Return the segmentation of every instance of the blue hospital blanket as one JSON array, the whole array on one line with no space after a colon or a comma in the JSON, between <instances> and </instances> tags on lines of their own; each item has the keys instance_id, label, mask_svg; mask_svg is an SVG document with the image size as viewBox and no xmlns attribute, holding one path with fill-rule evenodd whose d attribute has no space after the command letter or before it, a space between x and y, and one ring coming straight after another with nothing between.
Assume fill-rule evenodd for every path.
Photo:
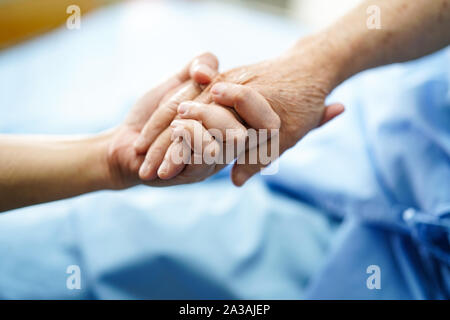
<instances>
[{"instance_id":1,"label":"blue hospital blanket","mask_svg":"<svg viewBox=\"0 0 450 320\"><path fill-rule=\"evenodd\" d=\"M96 298L100 299L163 298L301 298L312 275L323 264L337 224L326 217L320 210L270 192L262 180L255 181L242 189L234 188L225 172L210 181L200 184L161 189L157 188L137 187L121 192L100 192L68 200L25 208L0 215L0 298ZM240 64L253 62L278 53L299 35L298 28L274 17L215 4L132 2L106 8L82 19L80 31L70 31L63 28L0 54L0 133L72 134L95 133L120 123L134 102L147 90L165 76L178 70L195 55L204 50L211 50L219 56L224 70ZM80 266L82 290L69 290L66 286L68 266ZM272 43L261 42L250 50L236 51L228 43L243 47L260 32ZM222 36L197 35L203 24ZM237 22L230 27L228 19L231 15Z\"/></svg>"},{"instance_id":2,"label":"blue hospital blanket","mask_svg":"<svg viewBox=\"0 0 450 320\"><path fill-rule=\"evenodd\" d=\"M379 299L448 298L450 286L448 244L450 189L449 156L450 144L449 51L445 50L418 61L369 71L343 84L329 99L343 102L348 107L345 115L309 135L280 159L278 175L253 178L242 190L230 185L226 169L217 177L200 184L159 189L139 187L120 192L100 192L76 198L13 211L0 216L0 298L153 298L234 298L263 299L338 298ZM169 70L175 71L199 51L206 49L218 54L224 69L277 55L302 33L297 26L279 19L215 4L174 2L168 4L139 2L114 6L86 17L79 32L60 30L0 54L0 131L11 133L94 133L119 123L137 97ZM67 270L69 265L78 265L82 273L82 290L67 290ZM381 290L371 290L366 287L367 268L375 264L381 269ZM196 36L204 23L219 37L206 36L207 42ZM172 21L184 26L182 31ZM248 39L256 39L248 46Z\"/></svg>"},{"instance_id":3,"label":"blue hospital blanket","mask_svg":"<svg viewBox=\"0 0 450 320\"><path fill-rule=\"evenodd\" d=\"M309 298L372 298L405 299L450 298L450 237L450 49L445 49L440 52L413 62L389 66L366 72L349 81L336 90L329 100L344 102L347 106L347 114L329 126L317 131L302 142L281 160L280 173L266 178L267 183L274 189L311 204L345 220L342 232L325 268L316 278L317 282L310 287ZM367 290L363 280L367 278L366 266L379 265L384 278L385 287L380 290ZM346 269L356 271L342 276Z\"/></svg>"}]
</instances>

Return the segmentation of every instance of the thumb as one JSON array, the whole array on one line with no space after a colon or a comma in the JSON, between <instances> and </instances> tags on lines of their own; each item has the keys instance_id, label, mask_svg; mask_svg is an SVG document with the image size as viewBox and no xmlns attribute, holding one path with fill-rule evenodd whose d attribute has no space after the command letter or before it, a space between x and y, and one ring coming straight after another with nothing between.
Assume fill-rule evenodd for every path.
<instances>
[{"instance_id":1,"label":"thumb","mask_svg":"<svg viewBox=\"0 0 450 320\"><path fill-rule=\"evenodd\" d=\"M270 151L272 153L272 143L279 143L277 139L276 142L272 139L263 142L256 147L251 149L240 155L234 164L231 173L231 177L233 184L239 187L241 186L254 175L269 165L282 153L284 149L278 150L277 154L271 154L269 158L265 160L261 159L261 155L258 151L261 147L266 152ZM255 163L252 163L250 154L251 152L256 153L257 158ZM244 160L244 163L242 163L238 160Z\"/></svg>"},{"instance_id":2,"label":"thumb","mask_svg":"<svg viewBox=\"0 0 450 320\"><path fill-rule=\"evenodd\" d=\"M241 186L254 175L259 172L265 167L265 165L259 164L242 164L240 165L235 163L233 166L231 173L231 177L233 184L239 187Z\"/></svg>"},{"instance_id":3,"label":"thumb","mask_svg":"<svg viewBox=\"0 0 450 320\"><path fill-rule=\"evenodd\" d=\"M333 119L337 116L343 113L345 109L344 105L340 103L333 103L332 105L326 106L323 114L322 119L318 126L319 127L323 125Z\"/></svg>"},{"instance_id":4,"label":"thumb","mask_svg":"<svg viewBox=\"0 0 450 320\"><path fill-rule=\"evenodd\" d=\"M198 84L207 85L217 76L218 72L218 60L216 56L211 53L207 52L200 55L195 58L191 63L189 69L189 73L191 78Z\"/></svg>"},{"instance_id":5,"label":"thumb","mask_svg":"<svg viewBox=\"0 0 450 320\"><path fill-rule=\"evenodd\" d=\"M267 166L262 164L258 162L259 163L253 164L239 164L235 163L232 169L231 176L233 183L237 186L242 186L245 182L262 169ZM345 109L344 105L340 103L333 103L326 107L323 114L322 119L318 126L319 127L333 119L337 116L343 113ZM271 140L264 142L270 144L271 142ZM248 157L248 149L246 152L246 157Z\"/></svg>"}]
</instances>

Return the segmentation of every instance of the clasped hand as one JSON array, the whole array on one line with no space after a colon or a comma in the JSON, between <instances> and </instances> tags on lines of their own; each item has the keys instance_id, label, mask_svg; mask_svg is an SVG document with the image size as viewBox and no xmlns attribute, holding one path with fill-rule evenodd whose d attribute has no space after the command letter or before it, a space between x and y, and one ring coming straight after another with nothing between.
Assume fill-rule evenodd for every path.
<instances>
[{"instance_id":1,"label":"clasped hand","mask_svg":"<svg viewBox=\"0 0 450 320\"><path fill-rule=\"evenodd\" d=\"M324 101L329 91L328 84L313 74L311 68L304 68L300 72L289 67L297 56L288 54L279 58L254 65L237 68L218 75L218 61L214 55L207 53L196 57L179 73L150 91L139 100L125 121L115 132L108 154L108 161L115 188L122 188L141 183L153 186L163 186L190 183L204 180L238 158L232 169L232 181L239 186L293 145L312 129L330 120L343 111L343 105L335 104L325 108ZM268 153L264 160L258 148ZM265 135L260 134L265 129Z\"/></svg>"}]
</instances>

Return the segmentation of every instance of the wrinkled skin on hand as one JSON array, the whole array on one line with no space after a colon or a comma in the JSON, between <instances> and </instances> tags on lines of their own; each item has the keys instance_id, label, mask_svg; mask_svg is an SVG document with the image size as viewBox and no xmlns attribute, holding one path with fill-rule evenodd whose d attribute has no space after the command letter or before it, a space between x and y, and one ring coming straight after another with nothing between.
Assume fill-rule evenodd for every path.
<instances>
[{"instance_id":1,"label":"wrinkled skin on hand","mask_svg":"<svg viewBox=\"0 0 450 320\"><path fill-rule=\"evenodd\" d=\"M314 56L288 52L288 53L278 58L253 65L241 67L228 71L218 76L213 82L210 87L219 82L229 82L244 85L256 90L269 102L273 110L277 113L281 120L281 125L279 133L279 151L280 155L289 148L293 146L311 130L326 122L343 111L343 106L333 106L330 110L331 114L325 114L325 99L335 85L324 74L327 70L324 63ZM233 182L237 185L241 185L252 175L259 171L264 165L235 164L232 174ZM213 98L208 89L197 100L207 103L211 102ZM236 97L243 100L247 97Z\"/></svg>"},{"instance_id":2,"label":"wrinkled skin on hand","mask_svg":"<svg viewBox=\"0 0 450 320\"><path fill-rule=\"evenodd\" d=\"M268 61L253 65L237 68L224 73L217 77L212 85L218 82L231 82L248 86L258 91L270 104L273 109L279 116L281 120L280 139L285 149L292 146L309 131L318 126L322 118L323 112L325 107L324 102L328 92L325 84L320 81L317 77L306 70L299 72L292 70L289 66L290 62L282 59ZM202 94L198 99L205 99Z\"/></svg>"},{"instance_id":3,"label":"wrinkled skin on hand","mask_svg":"<svg viewBox=\"0 0 450 320\"><path fill-rule=\"evenodd\" d=\"M278 58L247 66L240 67L224 73L214 78L213 83L204 90L194 101L201 103L208 104L213 102L230 107L235 107L235 116L240 122L244 118L248 120L259 113L255 99L255 91L273 110L278 116L278 126L281 118L281 125L279 133L279 154L291 147L309 131L342 112L342 108L325 108L324 103L326 97L333 87L327 69L327 61L320 58L324 55L313 53L306 39L300 48L288 52ZM176 176L168 173L165 158L171 155L171 149L176 150L175 142L171 144L172 128L160 128L161 124L178 118L172 107L158 109L146 125L139 138L137 150L141 153L146 153L146 158L140 169L139 175L141 179L152 184L162 178L169 184L200 181L208 177L225 166L222 164L191 164L174 169ZM237 185L241 185L251 176L260 170L264 165L260 164L235 164L232 173L233 182ZM216 91L220 82L240 84L239 94L233 98L235 105L224 103ZM236 107L245 101L248 108L247 117L239 117L239 111ZM271 141L261 142L267 145L267 150L271 149ZM222 115L217 114L216 119L222 119ZM248 159L248 150L244 156ZM258 129L267 128L263 126ZM243 123L248 127L248 123Z\"/></svg>"}]
</instances>

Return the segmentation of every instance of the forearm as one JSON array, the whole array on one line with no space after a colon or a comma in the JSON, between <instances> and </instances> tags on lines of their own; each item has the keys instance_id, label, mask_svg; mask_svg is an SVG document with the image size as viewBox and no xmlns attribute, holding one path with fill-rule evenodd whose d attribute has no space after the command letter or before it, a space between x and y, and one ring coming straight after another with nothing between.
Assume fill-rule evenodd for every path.
<instances>
[{"instance_id":1,"label":"forearm","mask_svg":"<svg viewBox=\"0 0 450 320\"><path fill-rule=\"evenodd\" d=\"M0 212L29 205L66 198L108 187L109 176L108 167L106 163L107 134L92 137L76 139L69 139L52 137L14 136L4 135L0 137Z\"/></svg>"},{"instance_id":2,"label":"forearm","mask_svg":"<svg viewBox=\"0 0 450 320\"><path fill-rule=\"evenodd\" d=\"M450 44L450 0L379 0L377 1L365 1L326 29L310 37L307 41L308 45L332 77L330 81L330 90L340 83L355 74L367 69L383 65L415 59L438 50ZM375 5L379 8L381 29L370 29L366 23L369 16L367 9L370 5ZM294 50L300 52L306 41L301 40Z\"/></svg>"}]
</instances>

